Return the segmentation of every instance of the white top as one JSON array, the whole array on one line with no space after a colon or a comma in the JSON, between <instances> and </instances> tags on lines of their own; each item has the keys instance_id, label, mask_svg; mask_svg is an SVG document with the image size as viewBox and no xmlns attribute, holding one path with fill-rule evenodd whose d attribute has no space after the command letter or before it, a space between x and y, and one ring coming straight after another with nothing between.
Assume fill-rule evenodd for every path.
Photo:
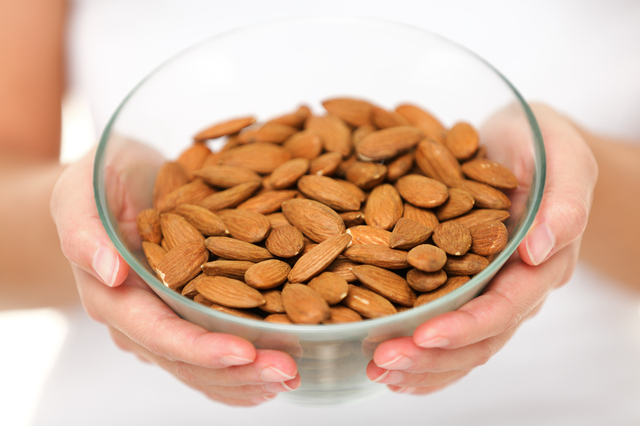
<instances>
[{"instance_id":1,"label":"white top","mask_svg":"<svg viewBox=\"0 0 640 426\"><path fill-rule=\"evenodd\" d=\"M255 425L266 426L346 424L384 425L414 421L419 424L556 425L640 425L640 298L614 285L582 265L569 284L553 292L540 313L524 325L502 351L458 383L426 398L387 394L369 401L331 408L304 408L276 400L254 409L230 408L207 400L157 367L146 365L115 347L103 326L90 321L82 311L75 313L66 346L45 390L35 425ZM467 1L361 0L287 1L123 0L83 0L76 3L70 36L72 83L89 95L95 122L100 131L127 91L163 60L193 43L228 29L281 17L335 14L379 17L415 25L439 33L477 52L505 75L528 100L542 100L563 111L594 130L640 139L640 1Z\"/></svg>"}]
</instances>

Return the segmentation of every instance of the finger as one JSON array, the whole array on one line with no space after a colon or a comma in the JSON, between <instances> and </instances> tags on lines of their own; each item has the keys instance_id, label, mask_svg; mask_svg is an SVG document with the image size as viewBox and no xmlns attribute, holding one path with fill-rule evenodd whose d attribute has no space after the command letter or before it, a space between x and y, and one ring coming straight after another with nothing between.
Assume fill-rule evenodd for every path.
<instances>
[{"instance_id":1,"label":"finger","mask_svg":"<svg viewBox=\"0 0 640 426\"><path fill-rule=\"evenodd\" d=\"M462 378L459 378L440 385L434 386L407 387L388 385L389 390L397 394L403 394L419 396L430 394L434 392L438 391L455 383L459 381Z\"/></svg>"},{"instance_id":2,"label":"finger","mask_svg":"<svg viewBox=\"0 0 640 426\"><path fill-rule=\"evenodd\" d=\"M50 208L52 217L57 227L63 253L71 263L78 266L95 277L108 286L117 286L123 282L129 271L129 267L116 250L105 231L97 211L92 187L93 157L93 151L73 166L68 167L62 174L56 183L52 195Z\"/></svg>"},{"instance_id":3,"label":"finger","mask_svg":"<svg viewBox=\"0 0 640 426\"><path fill-rule=\"evenodd\" d=\"M401 387L430 387L443 386L453 381L458 380L468 374L469 370L452 370L444 372L410 373L399 370L386 370L381 368L370 362L366 369L366 373L369 378L375 377L374 382L393 385Z\"/></svg>"},{"instance_id":4,"label":"finger","mask_svg":"<svg viewBox=\"0 0 640 426\"><path fill-rule=\"evenodd\" d=\"M579 238L585 230L598 173L598 168L594 157L580 133L571 122L547 106L534 104L532 108L540 127L545 145L546 157L546 181L541 204L533 225L518 250L522 259L531 265L538 265ZM518 131L528 131L522 125Z\"/></svg>"},{"instance_id":5,"label":"finger","mask_svg":"<svg viewBox=\"0 0 640 426\"><path fill-rule=\"evenodd\" d=\"M256 356L255 349L251 343L239 337L221 333L212 333L179 317L154 294L137 286L125 285L114 288L107 288L85 271L75 267L74 271L82 302L88 314L97 320L105 323L120 331L134 342L160 357L210 368L221 368L233 365L243 365L252 362ZM138 275L132 274L126 281L132 281Z\"/></svg>"},{"instance_id":6,"label":"finger","mask_svg":"<svg viewBox=\"0 0 640 426\"><path fill-rule=\"evenodd\" d=\"M487 287L484 293L467 303L457 310L440 315L427 321L416 328L413 339L417 346L425 348L457 348L475 343L504 332L515 326L541 303L552 289L566 282L570 277L576 263L579 247L577 243L567 247L540 266L531 266L521 261L513 262L506 265Z\"/></svg>"}]
</instances>

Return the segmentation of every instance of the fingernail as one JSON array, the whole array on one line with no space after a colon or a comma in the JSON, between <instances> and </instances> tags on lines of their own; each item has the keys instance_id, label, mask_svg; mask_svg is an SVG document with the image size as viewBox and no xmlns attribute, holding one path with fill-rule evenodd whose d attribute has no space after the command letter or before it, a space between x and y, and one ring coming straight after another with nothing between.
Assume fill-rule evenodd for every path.
<instances>
[{"instance_id":1,"label":"fingernail","mask_svg":"<svg viewBox=\"0 0 640 426\"><path fill-rule=\"evenodd\" d=\"M533 264L538 265L543 262L554 248L556 240L554 235L545 223L540 223L533 228L529 233L526 240L526 246L527 252Z\"/></svg>"},{"instance_id":2,"label":"fingernail","mask_svg":"<svg viewBox=\"0 0 640 426\"><path fill-rule=\"evenodd\" d=\"M110 248L102 246L98 249L94 255L92 261L92 266L102 281L108 286L113 287L117 273L119 264L118 256Z\"/></svg>"},{"instance_id":3,"label":"fingernail","mask_svg":"<svg viewBox=\"0 0 640 426\"><path fill-rule=\"evenodd\" d=\"M254 360L239 357L232 355L226 355L228 356L223 356L219 358L219 362L222 364L229 366L241 365L245 365L250 363Z\"/></svg>"},{"instance_id":4,"label":"fingernail","mask_svg":"<svg viewBox=\"0 0 640 426\"><path fill-rule=\"evenodd\" d=\"M250 401L255 404L258 404L263 403L269 401L273 399L277 396L277 394L275 395L267 395L260 397L252 398Z\"/></svg>"},{"instance_id":5,"label":"fingernail","mask_svg":"<svg viewBox=\"0 0 640 426\"><path fill-rule=\"evenodd\" d=\"M290 380L296 376L291 376L287 375L281 371L276 368L272 367L268 367L261 370L260 374L260 378L265 381L270 382L282 382Z\"/></svg>"},{"instance_id":6,"label":"fingernail","mask_svg":"<svg viewBox=\"0 0 640 426\"><path fill-rule=\"evenodd\" d=\"M401 355L396 358L384 364L377 365L382 368L389 369L402 370L410 368L413 364L413 360L405 356Z\"/></svg>"},{"instance_id":7,"label":"fingernail","mask_svg":"<svg viewBox=\"0 0 640 426\"><path fill-rule=\"evenodd\" d=\"M293 391L294 389L290 387L284 382L270 382L272 383L267 383L262 386L265 392L272 393L279 393L284 392Z\"/></svg>"},{"instance_id":8,"label":"fingernail","mask_svg":"<svg viewBox=\"0 0 640 426\"><path fill-rule=\"evenodd\" d=\"M398 394L409 394L413 393L416 388L414 387L404 387L400 388L390 389L394 392Z\"/></svg>"},{"instance_id":9,"label":"fingernail","mask_svg":"<svg viewBox=\"0 0 640 426\"><path fill-rule=\"evenodd\" d=\"M441 348L446 346L450 343L449 339L443 337L437 336L427 336L424 340L420 341L416 341L416 345L425 348Z\"/></svg>"},{"instance_id":10,"label":"fingernail","mask_svg":"<svg viewBox=\"0 0 640 426\"><path fill-rule=\"evenodd\" d=\"M386 376L385 377L381 378L377 378L379 379L375 381L379 383L390 384L396 384L400 383L404 380L405 376L403 372L395 370L388 370L388 374L382 376Z\"/></svg>"},{"instance_id":11,"label":"fingernail","mask_svg":"<svg viewBox=\"0 0 640 426\"><path fill-rule=\"evenodd\" d=\"M380 382L382 380L389 374L390 370L386 370L377 378L372 380L375 382Z\"/></svg>"}]
</instances>

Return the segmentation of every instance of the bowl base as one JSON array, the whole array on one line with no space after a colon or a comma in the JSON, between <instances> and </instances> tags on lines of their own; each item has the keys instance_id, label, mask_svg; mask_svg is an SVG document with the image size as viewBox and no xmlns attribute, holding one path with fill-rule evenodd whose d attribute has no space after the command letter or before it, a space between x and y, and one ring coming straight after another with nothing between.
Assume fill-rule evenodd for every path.
<instances>
[{"instance_id":1,"label":"bowl base","mask_svg":"<svg viewBox=\"0 0 640 426\"><path fill-rule=\"evenodd\" d=\"M375 397L383 393L387 390L385 385L371 384L373 385L354 389L332 390L302 390L289 392L280 396L287 402L298 405L317 406L344 405L354 403Z\"/></svg>"}]
</instances>

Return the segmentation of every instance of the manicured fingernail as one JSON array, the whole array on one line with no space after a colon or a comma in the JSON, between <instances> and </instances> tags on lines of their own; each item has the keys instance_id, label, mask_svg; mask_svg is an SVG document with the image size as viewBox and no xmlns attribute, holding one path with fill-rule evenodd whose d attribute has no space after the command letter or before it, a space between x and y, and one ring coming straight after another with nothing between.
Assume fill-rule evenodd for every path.
<instances>
[{"instance_id":1,"label":"manicured fingernail","mask_svg":"<svg viewBox=\"0 0 640 426\"><path fill-rule=\"evenodd\" d=\"M395 384L400 383L404 380L405 376L403 372L395 370L388 370L388 374L386 374L384 378L375 381L379 383L390 384Z\"/></svg>"},{"instance_id":2,"label":"manicured fingernail","mask_svg":"<svg viewBox=\"0 0 640 426\"><path fill-rule=\"evenodd\" d=\"M101 247L95 253L92 260L92 266L102 281L107 285L111 287L114 285L118 269L119 263L118 257L109 247Z\"/></svg>"},{"instance_id":3,"label":"manicured fingernail","mask_svg":"<svg viewBox=\"0 0 640 426\"><path fill-rule=\"evenodd\" d=\"M223 356L219 358L219 362L222 364L229 366L240 365L245 365L250 363L254 360L239 357L232 355L226 355L228 356Z\"/></svg>"},{"instance_id":4,"label":"manicured fingernail","mask_svg":"<svg viewBox=\"0 0 640 426\"><path fill-rule=\"evenodd\" d=\"M437 336L427 336L424 340L415 342L417 345L423 348L441 348L446 346L450 343L448 339L443 337Z\"/></svg>"},{"instance_id":5,"label":"manicured fingernail","mask_svg":"<svg viewBox=\"0 0 640 426\"><path fill-rule=\"evenodd\" d=\"M375 382L380 382L382 380L389 374L390 370L386 370L377 378L372 380Z\"/></svg>"},{"instance_id":6,"label":"manicured fingernail","mask_svg":"<svg viewBox=\"0 0 640 426\"><path fill-rule=\"evenodd\" d=\"M400 388L390 389L394 392L398 394L410 394L414 392L415 388L413 387L404 387Z\"/></svg>"},{"instance_id":7,"label":"manicured fingernail","mask_svg":"<svg viewBox=\"0 0 640 426\"><path fill-rule=\"evenodd\" d=\"M260 374L260 378L265 381L270 382L282 382L290 380L296 376L290 376L279 370L273 367L268 367L261 370Z\"/></svg>"},{"instance_id":8,"label":"manicured fingernail","mask_svg":"<svg viewBox=\"0 0 640 426\"><path fill-rule=\"evenodd\" d=\"M413 360L405 356L401 355L396 358L384 364L377 365L380 367L387 369L402 370L410 368L413 364Z\"/></svg>"},{"instance_id":9,"label":"manicured fingernail","mask_svg":"<svg viewBox=\"0 0 640 426\"><path fill-rule=\"evenodd\" d=\"M272 383L267 383L262 386L265 392L272 393L277 393L286 392L294 390L294 389L290 387L284 382L270 382Z\"/></svg>"},{"instance_id":10,"label":"manicured fingernail","mask_svg":"<svg viewBox=\"0 0 640 426\"><path fill-rule=\"evenodd\" d=\"M540 223L533 228L529 233L526 240L526 246L527 252L533 264L538 265L544 261L555 246L556 239L554 235L545 223Z\"/></svg>"}]
</instances>

